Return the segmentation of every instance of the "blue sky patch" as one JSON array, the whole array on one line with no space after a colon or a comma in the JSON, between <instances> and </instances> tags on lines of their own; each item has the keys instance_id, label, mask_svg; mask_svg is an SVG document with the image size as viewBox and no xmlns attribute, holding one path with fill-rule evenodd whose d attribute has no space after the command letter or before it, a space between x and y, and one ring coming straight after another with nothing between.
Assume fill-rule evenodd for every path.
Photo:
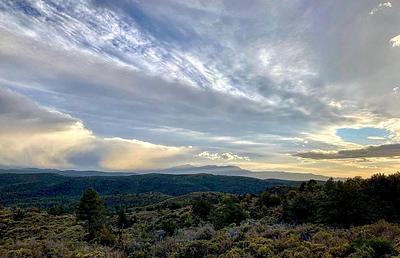
<instances>
[{"instance_id":1,"label":"blue sky patch","mask_svg":"<svg viewBox=\"0 0 400 258\"><path fill-rule=\"evenodd\" d=\"M336 131L336 135L342 138L344 141L367 145L370 144L375 144L386 140L389 134L389 133L386 129L369 127L365 127L357 129L353 128L343 128L339 129Z\"/></svg>"}]
</instances>

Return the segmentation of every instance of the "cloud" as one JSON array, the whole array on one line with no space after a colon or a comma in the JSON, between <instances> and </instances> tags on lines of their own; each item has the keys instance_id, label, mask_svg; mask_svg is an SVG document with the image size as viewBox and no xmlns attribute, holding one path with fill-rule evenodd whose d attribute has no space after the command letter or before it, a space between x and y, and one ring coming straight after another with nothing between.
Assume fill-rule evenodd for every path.
<instances>
[{"instance_id":1,"label":"cloud","mask_svg":"<svg viewBox=\"0 0 400 258\"><path fill-rule=\"evenodd\" d=\"M391 8L392 6L391 2L386 2L382 3L379 3L378 7L372 9L369 13L371 15L373 15L378 12L382 10L383 9L387 8Z\"/></svg>"},{"instance_id":2,"label":"cloud","mask_svg":"<svg viewBox=\"0 0 400 258\"><path fill-rule=\"evenodd\" d=\"M393 92L396 96L399 95L400 91L400 87L397 86L393 88Z\"/></svg>"},{"instance_id":3,"label":"cloud","mask_svg":"<svg viewBox=\"0 0 400 258\"><path fill-rule=\"evenodd\" d=\"M199 157L215 161L250 161L250 158L246 156L241 156L230 152L222 153L216 153L218 152L213 153L206 151L205 151L198 154Z\"/></svg>"},{"instance_id":4,"label":"cloud","mask_svg":"<svg viewBox=\"0 0 400 258\"><path fill-rule=\"evenodd\" d=\"M40 106L23 96L14 92L0 88L0 130L0 164L10 166L68 168L93 168L111 170L125 170L164 167L168 164L174 164L174 158L183 158L184 154L189 152L191 148L158 145L133 139L111 138L104 138L96 135L85 127L82 122L62 113L50 110Z\"/></svg>"},{"instance_id":5,"label":"cloud","mask_svg":"<svg viewBox=\"0 0 400 258\"><path fill-rule=\"evenodd\" d=\"M101 167L110 170L121 170L144 169L153 168L168 167L168 164L174 164L178 158L184 159L184 154L190 152L190 148L165 146L136 140L130 140L118 138L105 138L100 141L101 148L106 152L103 159L100 164Z\"/></svg>"},{"instance_id":6,"label":"cloud","mask_svg":"<svg viewBox=\"0 0 400 258\"><path fill-rule=\"evenodd\" d=\"M393 56L394 49L386 47L389 39L398 34L399 5L383 3L376 8L386 8L375 15L368 15L376 0L324 2L312 3L305 0L262 1L220 0L212 1L184 0L75 0L21 1L5 0L0 2L0 87L25 96L37 107L25 108L18 120L2 118L8 123L7 133L21 131L19 141L29 140L27 131L44 132L35 143L43 141L44 134L53 135L52 142L75 134L78 143L60 143L63 149L45 145L55 154L44 153L46 163L82 167L97 165L104 168L120 167L126 169L137 166L158 166L164 161L165 165L186 159L207 163L209 159L199 159L195 153L207 151L211 154L235 153L240 148L240 156L250 156L254 164L240 159L240 165L261 169L266 168L320 172L349 171L347 165L321 160L306 161L286 154L316 150L360 149L362 145L348 143L335 134L338 128L371 126L388 129L392 135L386 141L394 144L400 137L400 111L398 98L392 89L398 80L400 61ZM19 159L8 160L8 165L23 159L21 154L26 152L26 159L33 159L27 148L19 150ZM141 152L155 155L149 160L141 157ZM391 162L385 162L387 171L395 167ZM195 146L192 150L182 149L173 146ZM149 151L146 142L154 144ZM141 144L128 139L140 139ZM30 115L28 109L36 110ZM4 143L13 137L4 138Z\"/></svg>"},{"instance_id":7,"label":"cloud","mask_svg":"<svg viewBox=\"0 0 400 258\"><path fill-rule=\"evenodd\" d=\"M388 145L372 146L358 149L335 151L313 151L294 154L293 156L309 159L321 160L328 159L343 159L366 158L375 158L392 157L396 157L400 156L400 144L386 144Z\"/></svg>"},{"instance_id":8,"label":"cloud","mask_svg":"<svg viewBox=\"0 0 400 258\"><path fill-rule=\"evenodd\" d=\"M117 67L90 56L78 56L73 51L69 54L44 47L36 42L4 33L4 45L0 51L0 75L8 86L41 101L45 105L54 106L82 120L97 132L113 136L133 138L139 133L153 143L155 132L147 129L162 128L179 128L183 130L201 132L209 135L209 140L218 139L219 136L230 136L235 142L240 142L249 131L257 132L263 127L262 134L293 134L309 126L315 127L313 113L324 114L319 124L336 123L344 119L327 105L320 101L301 94L288 95L280 104L264 103L241 96L234 96L222 92L191 87L175 81L168 81L124 68ZM178 138L168 132L168 137L158 135L157 142ZM190 141L193 137L186 137L182 140ZM173 146L183 142L170 142ZM290 121L297 121L294 126Z\"/></svg>"},{"instance_id":9,"label":"cloud","mask_svg":"<svg viewBox=\"0 0 400 258\"><path fill-rule=\"evenodd\" d=\"M400 35L394 37L389 41L392 43L392 47L399 47L400 45Z\"/></svg>"},{"instance_id":10,"label":"cloud","mask_svg":"<svg viewBox=\"0 0 400 258\"><path fill-rule=\"evenodd\" d=\"M0 134L11 131L16 134L21 133L32 132L39 133L63 131L73 126L76 126L79 122L69 116L53 110L41 107L27 98L12 91L0 88L0 117L1 121Z\"/></svg>"},{"instance_id":11,"label":"cloud","mask_svg":"<svg viewBox=\"0 0 400 258\"><path fill-rule=\"evenodd\" d=\"M372 140L377 140L382 141L383 140L387 140L387 138L386 137L372 136L368 136L367 139Z\"/></svg>"}]
</instances>

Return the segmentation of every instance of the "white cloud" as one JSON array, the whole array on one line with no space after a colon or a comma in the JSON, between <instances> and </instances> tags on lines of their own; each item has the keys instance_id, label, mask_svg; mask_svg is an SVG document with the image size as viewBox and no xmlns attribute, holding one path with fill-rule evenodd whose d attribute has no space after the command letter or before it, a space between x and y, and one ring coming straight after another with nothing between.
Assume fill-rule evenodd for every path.
<instances>
[{"instance_id":1,"label":"white cloud","mask_svg":"<svg viewBox=\"0 0 400 258\"><path fill-rule=\"evenodd\" d=\"M109 170L120 170L143 169L164 167L168 166L168 159L174 159L185 153L190 151L191 147L178 147L158 145L133 139L132 140L117 138L105 138L100 140L101 146L105 149L106 153L100 164L101 167Z\"/></svg>"},{"instance_id":2,"label":"white cloud","mask_svg":"<svg viewBox=\"0 0 400 258\"><path fill-rule=\"evenodd\" d=\"M390 41L391 44L392 42L392 47L399 47L400 45L400 35L393 37Z\"/></svg>"},{"instance_id":3,"label":"white cloud","mask_svg":"<svg viewBox=\"0 0 400 258\"><path fill-rule=\"evenodd\" d=\"M392 6L391 2L383 2L385 3L380 3L378 6L378 7L372 9L369 14L372 15L373 15L379 11L386 8L391 8Z\"/></svg>"},{"instance_id":4,"label":"white cloud","mask_svg":"<svg viewBox=\"0 0 400 258\"><path fill-rule=\"evenodd\" d=\"M379 6L384 7L392 7L392 4L389 2L385 2L387 3L383 3L379 4Z\"/></svg>"},{"instance_id":5,"label":"white cloud","mask_svg":"<svg viewBox=\"0 0 400 258\"><path fill-rule=\"evenodd\" d=\"M159 145L133 139L111 138L103 138L96 135L85 127L82 122L62 113L49 110L16 93L0 88L0 145L0 165L30 167L59 168L93 168L111 170L126 170L165 167L169 164L174 164L174 158L181 157L186 153L190 152L191 147L179 147Z\"/></svg>"},{"instance_id":6,"label":"white cloud","mask_svg":"<svg viewBox=\"0 0 400 258\"><path fill-rule=\"evenodd\" d=\"M250 158L246 156L242 156L235 154L231 152L227 152L221 153L216 152L212 153L207 151L205 151L198 154L199 157L211 160L218 161L250 161Z\"/></svg>"},{"instance_id":7,"label":"white cloud","mask_svg":"<svg viewBox=\"0 0 400 258\"><path fill-rule=\"evenodd\" d=\"M384 140L388 140L384 137L374 136L368 136L367 139L372 140L380 141Z\"/></svg>"}]
</instances>

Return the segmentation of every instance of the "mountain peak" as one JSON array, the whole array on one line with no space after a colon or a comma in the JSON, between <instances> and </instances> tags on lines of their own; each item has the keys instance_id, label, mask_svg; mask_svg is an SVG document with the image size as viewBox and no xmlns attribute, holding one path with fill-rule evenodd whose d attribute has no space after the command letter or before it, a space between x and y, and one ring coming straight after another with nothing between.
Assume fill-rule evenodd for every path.
<instances>
[{"instance_id":1,"label":"mountain peak","mask_svg":"<svg viewBox=\"0 0 400 258\"><path fill-rule=\"evenodd\" d=\"M174 167L168 168L171 169L188 169L197 168L197 167L190 164L182 164L184 165L179 165Z\"/></svg>"}]
</instances>

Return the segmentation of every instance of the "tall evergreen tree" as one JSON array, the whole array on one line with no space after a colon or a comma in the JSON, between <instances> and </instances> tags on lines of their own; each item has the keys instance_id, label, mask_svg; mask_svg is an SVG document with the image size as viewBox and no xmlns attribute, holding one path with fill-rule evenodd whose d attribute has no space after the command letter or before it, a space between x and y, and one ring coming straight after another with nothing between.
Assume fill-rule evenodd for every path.
<instances>
[{"instance_id":1,"label":"tall evergreen tree","mask_svg":"<svg viewBox=\"0 0 400 258\"><path fill-rule=\"evenodd\" d=\"M132 220L129 219L126 213L126 208L121 206L120 207L116 207L117 220L117 224L120 229L123 229L131 226L132 224Z\"/></svg>"},{"instance_id":2,"label":"tall evergreen tree","mask_svg":"<svg viewBox=\"0 0 400 258\"><path fill-rule=\"evenodd\" d=\"M84 221L86 229L88 233L88 240L94 239L99 231L105 224L105 208L104 203L102 199L96 191L92 188L87 188L84 192L81 197L80 201L78 205L76 215L78 220Z\"/></svg>"}]
</instances>

